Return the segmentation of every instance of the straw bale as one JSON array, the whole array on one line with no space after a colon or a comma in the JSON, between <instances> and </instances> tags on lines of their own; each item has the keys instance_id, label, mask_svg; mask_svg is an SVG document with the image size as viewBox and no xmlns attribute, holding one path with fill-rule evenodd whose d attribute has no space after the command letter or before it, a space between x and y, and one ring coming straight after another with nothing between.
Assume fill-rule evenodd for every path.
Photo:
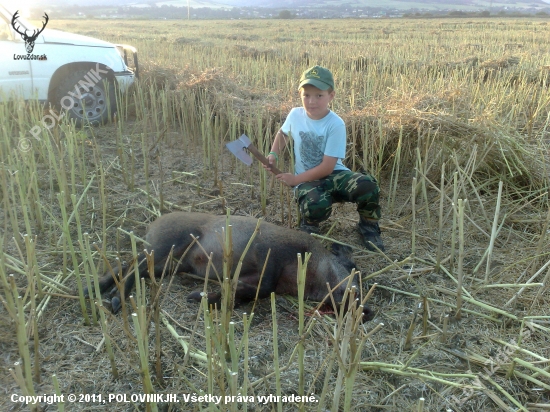
<instances>
[{"instance_id":1,"label":"straw bale","mask_svg":"<svg viewBox=\"0 0 550 412\"><path fill-rule=\"evenodd\" d=\"M237 45L233 47L237 53L241 56L247 58L251 58L257 60L269 61L268 60L277 58L281 55L277 50L273 49L269 49L261 50L257 49L257 48L244 45Z\"/></svg>"},{"instance_id":2,"label":"straw bale","mask_svg":"<svg viewBox=\"0 0 550 412\"><path fill-rule=\"evenodd\" d=\"M177 37L179 38L174 39L173 42L173 43L178 44L191 44L201 42L201 39L199 38Z\"/></svg>"},{"instance_id":3,"label":"straw bale","mask_svg":"<svg viewBox=\"0 0 550 412\"><path fill-rule=\"evenodd\" d=\"M508 68L516 66L519 64L520 60L519 56L504 56L499 59L491 59L484 62L480 64L480 68L492 70L496 70Z\"/></svg>"},{"instance_id":4,"label":"straw bale","mask_svg":"<svg viewBox=\"0 0 550 412\"><path fill-rule=\"evenodd\" d=\"M175 89L178 79L179 69L174 67L168 67L159 65L157 62L151 61L141 62L141 80L146 84L150 84L155 85L157 89L161 89L166 88L171 90Z\"/></svg>"},{"instance_id":5,"label":"straw bale","mask_svg":"<svg viewBox=\"0 0 550 412\"><path fill-rule=\"evenodd\" d=\"M404 98L396 93L381 101L367 103L362 109L341 113L349 129L354 129L361 135L365 133L365 124L369 124L371 130L378 131L378 122L381 122L385 137L386 157L395 151L401 129L403 129L403 143L413 155L419 133L431 132L439 136L434 140L432 153L438 153L441 149L445 155L456 154L461 164L468 159L473 145L477 145L482 153L485 147L488 151L478 169L478 173L501 174L507 175L513 180L517 180L519 184L532 187L542 187L549 177L545 174L550 157L548 151L541 151L538 143L531 142L523 135L512 129L505 130L501 124L471 112L470 105L471 98L469 89L452 89L433 94L415 93ZM361 157L362 148L356 149Z\"/></svg>"}]
</instances>

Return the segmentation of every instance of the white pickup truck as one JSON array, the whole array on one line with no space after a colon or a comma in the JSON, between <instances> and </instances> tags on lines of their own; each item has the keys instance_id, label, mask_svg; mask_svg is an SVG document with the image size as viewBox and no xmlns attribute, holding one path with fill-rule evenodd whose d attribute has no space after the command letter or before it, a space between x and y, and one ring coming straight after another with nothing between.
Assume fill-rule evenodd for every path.
<instances>
[{"instance_id":1,"label":"white pickup truck","mask_svg":"<svg viewBox=\"0 0 550 412\"><path fill-rule=\"evenodd\" d=\"M95 124L105 122L112 113L116 111L115 88L125 92L138 76L138 61L136 48L125 45L117 45L104 41L84 36L46 28L49 17L44 13L42 27L35 27L19 15L16 10L9 10L0 4L0 103L16 95L26 100L35 99L51 104L57 111L75 120L78 126L88 122Z\"/></svg>"}]
</instances>

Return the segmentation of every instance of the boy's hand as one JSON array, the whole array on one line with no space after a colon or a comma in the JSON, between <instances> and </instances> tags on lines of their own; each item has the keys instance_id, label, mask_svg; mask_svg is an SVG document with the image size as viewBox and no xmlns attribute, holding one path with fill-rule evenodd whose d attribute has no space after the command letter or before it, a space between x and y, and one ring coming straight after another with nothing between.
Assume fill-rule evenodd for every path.
<instances>
[{"instance_id":1,"label":"boy's hand","mask_svg":"<svg viewBox=\"0 0 550 412\"><path fill-rule=\"evenodd\" d=\"M276 176L276 178L281 182L290 187L296 186L298 183L295 175L288 173L282 173Z\"/></svg>"},{"instance_id":2,"label":"boy's hand","mask_svg":"<svg viewBox=\"0 0 550 412\"><path fill-rule=\"evenodd\" d=\"M276 155L270 154L266 157L270 165L275 165L277 164L277 160L275 156ZM267 165L262 164L262 165L266 170L271 171L271 167L265 166Z\"/></svg>"}]
</instances>

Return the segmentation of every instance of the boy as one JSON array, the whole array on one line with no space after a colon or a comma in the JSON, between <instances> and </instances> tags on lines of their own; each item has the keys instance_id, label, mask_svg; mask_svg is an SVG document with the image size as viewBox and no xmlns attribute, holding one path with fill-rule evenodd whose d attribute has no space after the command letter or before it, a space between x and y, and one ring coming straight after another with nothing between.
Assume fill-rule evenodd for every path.
<instances>
[{"instance_id":1,"label":"boy","mask_svg":"<svg viewBox=\"0 0 550 412\"><path fill-rule=\"evenodd\" d=\"M267 157L270 164L276 163L279 155L288 142L290 134L294 142L295 166L295 174L281 173L275 177L287 186L294 187L294 194L299 205L301 217L299 230L318 233L319 223L330 217L333 202L356 202L359 215L358 230L367 249L376 250L370 242L383 252L384 248L378 223L380 217L379 188L375 178L370 175L352 172L341 163L346 151L346 131L344 121L328 108L335 96L333 74L325 67L315 66L305 71L300 78L299 90L303 107L293 108L275 138L271 151Z\"/></svg>"}]
</instances>

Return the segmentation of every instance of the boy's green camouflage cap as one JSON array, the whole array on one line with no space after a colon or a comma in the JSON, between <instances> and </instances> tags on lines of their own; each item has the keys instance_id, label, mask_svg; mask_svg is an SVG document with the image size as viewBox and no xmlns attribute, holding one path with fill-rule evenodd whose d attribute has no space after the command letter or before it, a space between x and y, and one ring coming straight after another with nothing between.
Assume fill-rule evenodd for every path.
<instances>
[{"instance_id":1,"label":"boy's green camouflage cap","mask_svg":"<svg viewBox=\"0 0 550 412\"><path fill-rule=\"evenodd\" d=\"M321 90L327 90L331 87L334 91L334 82L332 74L329 70L323 67L319 66L313 66L305 71L302 75L300 79L299 89L308 84L312 85L316 87Z\"/></svg>"}]
</instances>

